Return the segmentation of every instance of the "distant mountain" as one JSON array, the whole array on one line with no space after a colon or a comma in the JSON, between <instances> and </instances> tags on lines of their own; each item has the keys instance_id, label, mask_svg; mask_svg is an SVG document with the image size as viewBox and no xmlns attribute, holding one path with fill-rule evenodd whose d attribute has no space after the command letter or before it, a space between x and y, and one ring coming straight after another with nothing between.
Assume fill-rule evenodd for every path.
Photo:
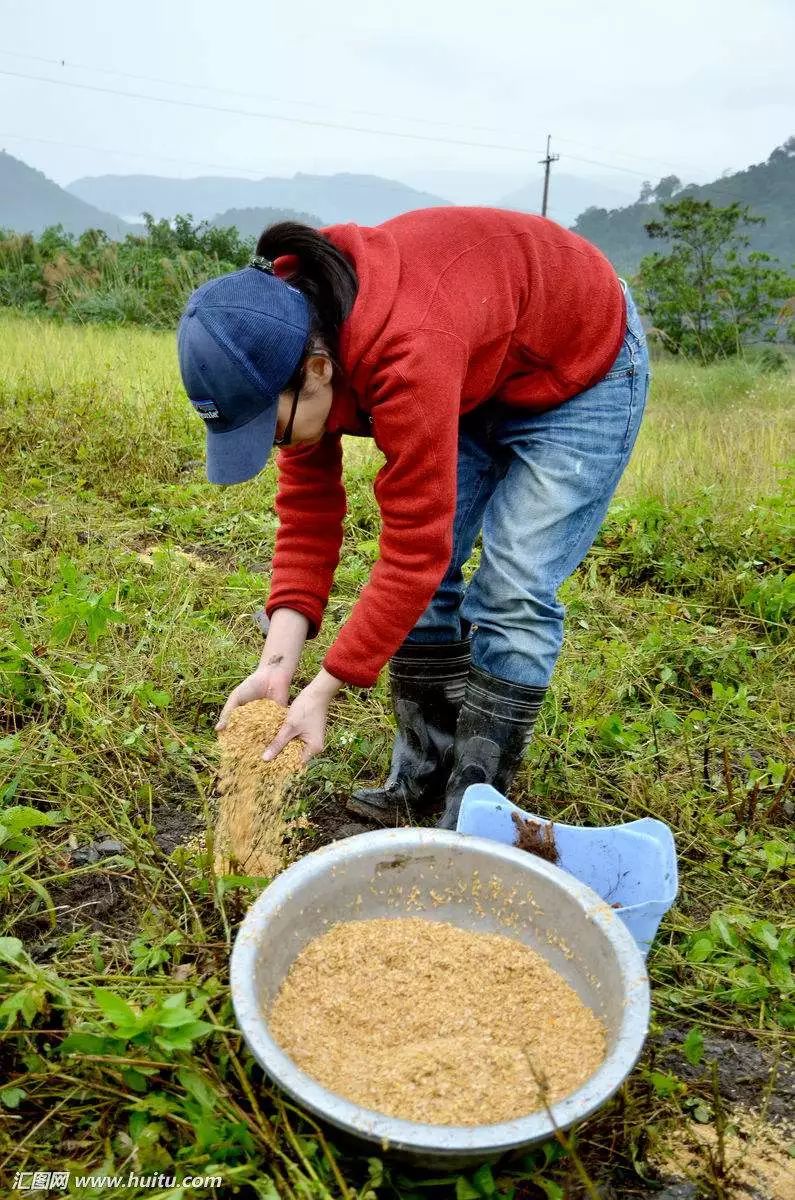
<instances>
[{"instance_id":1,"label":"distant mountain","mask_svg":"<svg viewBox=\"0 0 795 1200\"><path fill-rule=\"evenodd\" d=\"M404 182L415 188L448 198L450 203L458 205L480 206L499 205L504 195L523 186L527 177L527 171L485 170L471 170L451 168L428 168L424 169L407 169L400 174Z\"/></svg>"},{"instance_id":2,"label":"distant mountain","mask_svg":"<svg viewBox=\"0 0 795 1200\"><path fill-rule=\"evenodd\" d=\"M558 223L567 226L573 225L579 214L591 206L614 207L630 203L636 192L631 188L601 177L581 177L558 172L553 168L551 175L548 208L548 215ZM540 214L543 194L543 173L539 171L537 177L528 181L519 188L504 195L498 202L501 207Z\"/></svg>"},{"instance_id":3,"label":"distant mountain","mask_svg":"<svg viewBox=\"0 0 795 1200\"><path fill-rule=\"evenodd\" d=\"M673 201L686 196L725 207L735 201L749 206L754 215L765 217L765 225L747 227L751 250L763 251L781 259L786 267L795 263L795 136L771 153L766 161L707 184L682 186L670 196ZM574 226L575 231L599 246L621 273L634 274L643 256L663 248L662 243L650 240L644 226L660 216L659 189L648 200L608 211L603 208L589 208L579 216ZM669 177L667 193L673 177Z\"/></svg>"},{"instance_id":4,"label":"distant mountain","mask_svg":"<svg viewBox=\"0 0 795 1200\"><path fill-rule=\"evenodd\" d=\"M258 208L228 209L212 218L208 224L219 228L236 227L242 237L257 237L268 226L274 223L288 220L295 221L318 228L325 223L314 214L286 209L268 207Z\"/></svg>"},{"instance_id":5,"label":"distant mountain","mask_svg":"<svg viewBox=\"0 0 795 1200\"><path fill-rule=\"evenodd\" d=\"M65 190L40 172L4 151L0 151L0 228L38 235L49 226L61 224L67 232L78 235L90 228L102 229L112 238L123 238L126 234L136 232L135 228L115 215L102 211Z\"/></svg>"},{"instance_id":6,"label":"distant mountain","mask_svg":"<svg viewBox=\"0 0 795 1200\"><path fill-rule=\"evenodd\" d=\"M532 177L528 178L528 171L437 169L418 170L405 173L404 179L413 186L426 189L449 198L452 203L464 205L490 205L535 213L540 212L543 188L543 173L540 167L535 167ZM548 215L561 224L571 225L585 208L596 205L611 207L630 203L638 192L633 185L624 183L620 176L576 176L552 170Z\"/></svg>"},{"instance_id":7,"label":"distant mountain","mask_svg":"<svg viewBox=\"0 0 795 1200\"><path fill-rule=\"evenodd\" d=\"M109 175L79 179L68 185L68 191L85 201L120 214L149 213L158 218L171 218L179 213L190 214L196 219L209 219L229 209L274 207L318 213L324 225L352 221L368 226L417 208L441 205L448 202L433 194L420 191L399 182L369 175L339 174L324 176L298 173L291 178L272 177L255 180L216 176L182 179L135 175Z\"/></svg>"}]
</instances>

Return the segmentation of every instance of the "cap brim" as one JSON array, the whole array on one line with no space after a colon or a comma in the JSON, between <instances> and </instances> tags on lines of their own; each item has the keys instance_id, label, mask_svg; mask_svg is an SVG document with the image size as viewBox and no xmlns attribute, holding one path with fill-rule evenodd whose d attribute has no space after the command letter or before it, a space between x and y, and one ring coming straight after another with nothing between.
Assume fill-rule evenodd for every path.
<instances>
[{"instance_id":1,"label":"cap brim","mask_svg":"<svg viewBox=\"0 0 795 1200\"><path fill-rule=\"evenodd\" d=\"M212 483L223 485L242 483L255 477L265 466L273 446L278 416L278 406L274 403L269 409L238 428L225 431L214 431L208 423L206 442L206 472L208 480Z\"/></svg>"}]
</instances>

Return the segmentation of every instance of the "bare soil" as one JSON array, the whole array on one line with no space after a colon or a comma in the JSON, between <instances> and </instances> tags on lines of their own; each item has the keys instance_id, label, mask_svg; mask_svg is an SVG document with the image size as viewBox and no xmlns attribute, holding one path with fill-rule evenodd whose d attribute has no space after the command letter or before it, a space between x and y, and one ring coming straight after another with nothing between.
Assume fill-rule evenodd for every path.
<instances>
[{"instance_id":1,"label":"bare soil","mask_svg":"<svg viewBox=\"0 0 795 1200\"><path fill-rule=\"evenodd\" d=\"M174 803L164 802L152 808L152 823L155 828L154 841L165 854L171 854L178 846L186 843L199 833L203 825L203 821L182 806Z\"/></svg>"},{"instance_id":2,"label":"bare soil","mask_svg":"<svg viewBox=\"0 0 795 1200\"><path fill-rule=\"evenodd\" d=\"M686 1082L693 1083L704 1076L704 1064L715 1061L721 1097L728 1103L759 1109L765 1107L768 1116L772 1121L791 1119L795 1113L795 1061L785 1043L779 1049L773 1044L767 1045L739 1032L730 1036L704 1035L703 1061L697 1068L690 1064L681 1051L681 1044L687 1031L669 1027L663 1034L658 1044L658 1065Z\"/></svg>"},{"instance_id":3,"label":"bare soil","mask_svg":"<svg viewBox=\"0 0 795 1200\"><path fill-rule=\"evenodd\" d=\"M56 931L59 937L80 928L87 928L110 937L132 937L138 929L141 906L134 880L127 873L118 870L97 868L76 876L50 891L57 920Z\"/></svg>"},{"instance_id":4,"label":"bare soil","mask_svg":"<svg viewBox=\"0 0 795 1200\"><path fill-rule=\"evenodd\" d=\"M305 853L349 836L379 828L377 824L355 818L345 809L344 797L330 796L314 806L309 817L310 827L301 842L300 852Z\"/></svg>"}]
</instances>

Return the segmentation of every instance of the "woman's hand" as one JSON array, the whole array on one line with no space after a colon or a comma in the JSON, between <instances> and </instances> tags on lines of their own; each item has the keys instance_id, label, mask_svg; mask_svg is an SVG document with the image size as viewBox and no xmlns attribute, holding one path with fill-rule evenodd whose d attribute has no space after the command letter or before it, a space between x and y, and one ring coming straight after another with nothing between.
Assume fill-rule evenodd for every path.
<instances>
[{"instance_id":1,"label":"woman's hand","mask_svg":"<svg viewBox=\"0 0 795 1200\"><path fill-rule=\"evenodd\" d=\"M255 700L268 698L283 706L287 706L292 673L275 667L262 664L231 692L214 729L218 732L223 731L227 726L230 714L236 708Z\"/></svg>"},{"instance_id":2,"label":"woman's hand","mask_svg":"<svg viewBox=\"0 0 795 1200\"><path fill-rule=\"evenodd\" d=\"M308 762L311 757L323 749L329 704L342 686L342 682L322 669L317 676L300 692L290 707L283 725L263 755L264 761L272 761L292 739L298 738L304 743L303 762Z\"/></svg>"},{"instance_id":3,"label":"woman's hand","mask_svg":"<svg viewBox=\"0 0 795 1200\"><path fill-rule=\"evenodd\" d=\"M284 706L288 705L290 685L306 640L309 622L302 614L290 609L277 609L273 614L259 665L245 680L232 691L221 713L215 728L218 733L226 728L230 714L235 708L255 700L268 698Z\"/></svg>"}]
</instances>

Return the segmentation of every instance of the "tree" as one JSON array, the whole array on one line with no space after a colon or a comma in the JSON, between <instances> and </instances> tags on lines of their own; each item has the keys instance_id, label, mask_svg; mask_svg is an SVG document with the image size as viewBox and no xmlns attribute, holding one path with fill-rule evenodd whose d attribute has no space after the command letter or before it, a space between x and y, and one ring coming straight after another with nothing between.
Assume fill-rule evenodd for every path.
<instances>
[{"instance_id":1,"label":"tree","mask_svg":"<svg viewBox=\"0 0 795 1200\"><path fill-rule=\"evenodd\" d=\"M740 353L746 343L761 339L774 342L780 335L792 337L792 328L786 325L788 310L791 317L795 280L769 254L748 251L749 239L743 230L764 220L737 203L718 208L710 202L685 197L676 202L661 204L662 217L644 226L651 239L665 239L671 248L667 254L654 253L642 259L638 276L640 301L644 310L671 353L698 358L705 362Z\"/></svg>"},{"instance_id":2,"label":"tree","mask_svg":"<svg viewBox=\"0 0 795 1200\"><path fill-rule=\"evenodd\" d=\"M769 162L785 162L795 157L795 136L790 136L781 146L774 149L769 156Z\"/></svg>"},{"instance_id":3,"label":"tree","mask_svg":"<svg viewBox=\"0 0 795 1200\"><path fill-rule=\"evenodd\" d=\"M638 203L648 203L655 200L659 202L670 200L675 192L680 191L683 187L681 179L673 174L661 178L657 185L653 185L649 180L644 180L641 186Z\"/></svg>"},{"instance_id":4,"label":"tree","mask_svg":"<svg viewBox=\"0 0 795 1200\"><path fill-rule=\"evenodd\" d=\"M659 202L669 201L675 193L683 187L681 179L675 173L660 179L653 193L656 200Z\"/></svg>"}]
</instances>

